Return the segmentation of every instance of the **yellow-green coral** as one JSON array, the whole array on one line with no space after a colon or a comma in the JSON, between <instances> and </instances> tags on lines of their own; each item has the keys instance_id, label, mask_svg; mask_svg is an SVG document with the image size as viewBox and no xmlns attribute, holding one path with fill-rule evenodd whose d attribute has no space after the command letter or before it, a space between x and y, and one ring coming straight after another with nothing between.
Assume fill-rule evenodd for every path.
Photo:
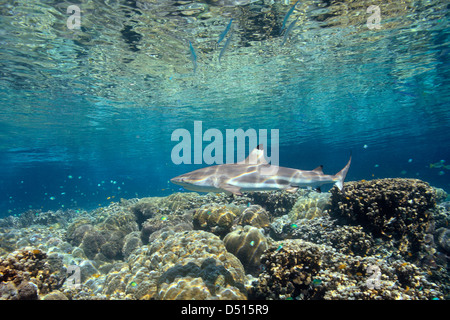
<instances>
[{"instance_id":1,"label":"yellow-green coral","mask_svg":"<svg viewBox=\"0 0 450 320\"><path fill-rule=\"evenodd\" d=\"M267 248L268 246L268 242L266 238L258 228L246 225L248 226L243 227L239 226L233 231L227 234L223 240L227 250L237 256L244 266L247 271L250 272L255 271L260 265L260 257Z\"/></svg>"},{"instance_id":2,"label":"yellow-green coral","mask_svg":"<svg viewBox=\"0 0 450 320\"><path fill-rule=\"evenodd\" d=\"M233 205L205 205L200 208L196 210L193 216L193 224L195 229L200 229L208 231L213 233L219 235L223 236L229 232L232 226L235 219L239 214L240 212L239 208Z\"/></svg>"},{"instance_id":3,"label":"yellow-green coral","mask_svg":"<svg viewBox=\"0 0 450 320\"><path fill-rule=\"evenodd\" d=\"M291 210L288 215L291 221L295 221L299 219L310 219L323 216L326 214L326 210L330 208L330 193L320 193L312 191L305 195L300 197L296 202Z\"/></svg>"},{"instance_id":4,"label":"yellow-green coral","mask_svg":"<svg viewBox=\"0 0 450 320\"><path fill-rule=\"evenodd\" d=\"M259 228L264 228L269 227L270 223L270 219L269 215L266 210L259 205L251 205L245 209L239 217L238 224L241 225L250 225Z\"/></svg>"}]
</instances>

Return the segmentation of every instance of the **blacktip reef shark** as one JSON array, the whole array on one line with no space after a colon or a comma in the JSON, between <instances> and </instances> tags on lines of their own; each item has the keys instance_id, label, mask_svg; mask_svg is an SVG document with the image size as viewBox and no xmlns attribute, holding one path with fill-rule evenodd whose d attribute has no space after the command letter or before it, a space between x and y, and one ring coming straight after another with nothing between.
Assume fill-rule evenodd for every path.
<instances>
[{"instance_id":1,"label":"blacktip reef shark","mask_svg":"<svg viewBox=\"0 0 450 320\"><path fill-rule=\"evenodd\" d=\"M264 155L263 145L258 145L245 160L234 164L224 164L212 166L200 169L172 178L170 181L175 184L179 185L188 190L202 192L224 192L239 195L243 192L256 191L284 190L290 192L295 192L301 187L319 187L324 184L333 183L342 191L344 180L351 164L351 156L346 166L335 175L327 175L322 172L323 166L319 166L313 170L301 170L271 165L268 163Z\"/></svg>"}]
</instances>

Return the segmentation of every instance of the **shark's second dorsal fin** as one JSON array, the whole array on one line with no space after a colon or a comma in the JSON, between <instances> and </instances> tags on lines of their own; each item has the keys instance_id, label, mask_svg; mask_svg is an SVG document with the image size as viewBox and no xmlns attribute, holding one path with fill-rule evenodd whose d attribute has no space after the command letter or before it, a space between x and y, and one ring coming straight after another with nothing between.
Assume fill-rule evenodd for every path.
<instances>
[{"instance_id":1,"label":"shark's second dorsal fin","mask_svg":"<svg viewBox=\"0 0 450 320\"><path fill-rule=\"evenodd\" d=\"M238 162L240 164L256 164L268 164L268 163L264 155L264 149L262 144L260 144L254 149L253 150L245 160Z\"/></svg>"},{"instance_id":2,"label":"shark's second dorsal fin","mask_svg":"<svg viewBox=\"0 0 450 320\"><path fill-rule=\"evenodd\" d=\"M321 165L316 168L311 171L313 171L323 174L323 165Z\"/></svg>"}]
</instances>

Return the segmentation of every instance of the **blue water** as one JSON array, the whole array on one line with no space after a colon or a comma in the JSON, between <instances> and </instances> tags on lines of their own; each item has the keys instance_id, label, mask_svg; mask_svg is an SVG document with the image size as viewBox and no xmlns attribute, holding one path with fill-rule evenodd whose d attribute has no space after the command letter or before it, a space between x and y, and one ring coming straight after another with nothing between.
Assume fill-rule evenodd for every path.
<instances>
[{"instance_id":1,"label":"blue water","mask_svg":"<svg viewBox=\"0 0 450 320\"><path fill-rule=\"evenodd\" d=\"M353 159L346 181L391 177L418 178L450 192L450 169L429 167L444 159L444 164L450 165L450 65L448 4L442 2L397 8L390 4L381 4L381 28L370 30L366 26L368 4L360 4L343 15L323 16L319 8L332 5L318 1L304 2L297 26L282 47L279 29L289 7L281 0L270 6L257 1L241 6L217 6L214 10L204 9L198 14L174 14L181 11L173 1L160 1L161 7L130 1L81 3L81 30L68 30L66 7L56 1L37 1L32 3L8 0L2 3L0 15L0 216L19 214L29 209L91 209L124 198L167 195L182 190L168 181L172 177L205 166L190 164L174 165L170 153L177 142L171 141L172 131L183 127L193 134L194 121L203 121L203 131L214 127L225 135L226 129L279 129L280 165L300 169L312 169L322 164L326 173L335 174L345 165L351 151ZM233 38L219 64L217 60L221 47L213 47L229 21L233 17ZM193 70L189 41L197 52L197 69Z\"/></svg>"}]
</instances>

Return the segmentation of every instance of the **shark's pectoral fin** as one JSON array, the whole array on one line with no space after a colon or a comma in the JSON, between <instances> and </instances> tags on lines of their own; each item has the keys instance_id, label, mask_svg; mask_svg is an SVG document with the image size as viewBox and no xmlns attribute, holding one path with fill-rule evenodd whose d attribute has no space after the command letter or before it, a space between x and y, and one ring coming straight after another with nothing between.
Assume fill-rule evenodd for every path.
<instances>
[{"instance_id":1,"label":"shark's pectoral fin","mask_svg":"<svg viewBox=\"0 0 450 320\"><path fill-rule=\"evenodd\" d=\"M287 192L293 193L298 192L296 191L300 188L296 186L291 186L285 189Z\"/></svg>"},{"instance_id":2,"label":"shark's pectoral fin","mask_svg":"<svg viewBox=\"0 0 450 320\"><path fill-rule=\"evenodd\" d=\"M236 195L242 195L242 192L239 190L242 188L235 186L231 185L227 183L221 183L220 185L219 183L219 188L223 189L224 190L232 193Z\"/></svg>"}]
</instances>

